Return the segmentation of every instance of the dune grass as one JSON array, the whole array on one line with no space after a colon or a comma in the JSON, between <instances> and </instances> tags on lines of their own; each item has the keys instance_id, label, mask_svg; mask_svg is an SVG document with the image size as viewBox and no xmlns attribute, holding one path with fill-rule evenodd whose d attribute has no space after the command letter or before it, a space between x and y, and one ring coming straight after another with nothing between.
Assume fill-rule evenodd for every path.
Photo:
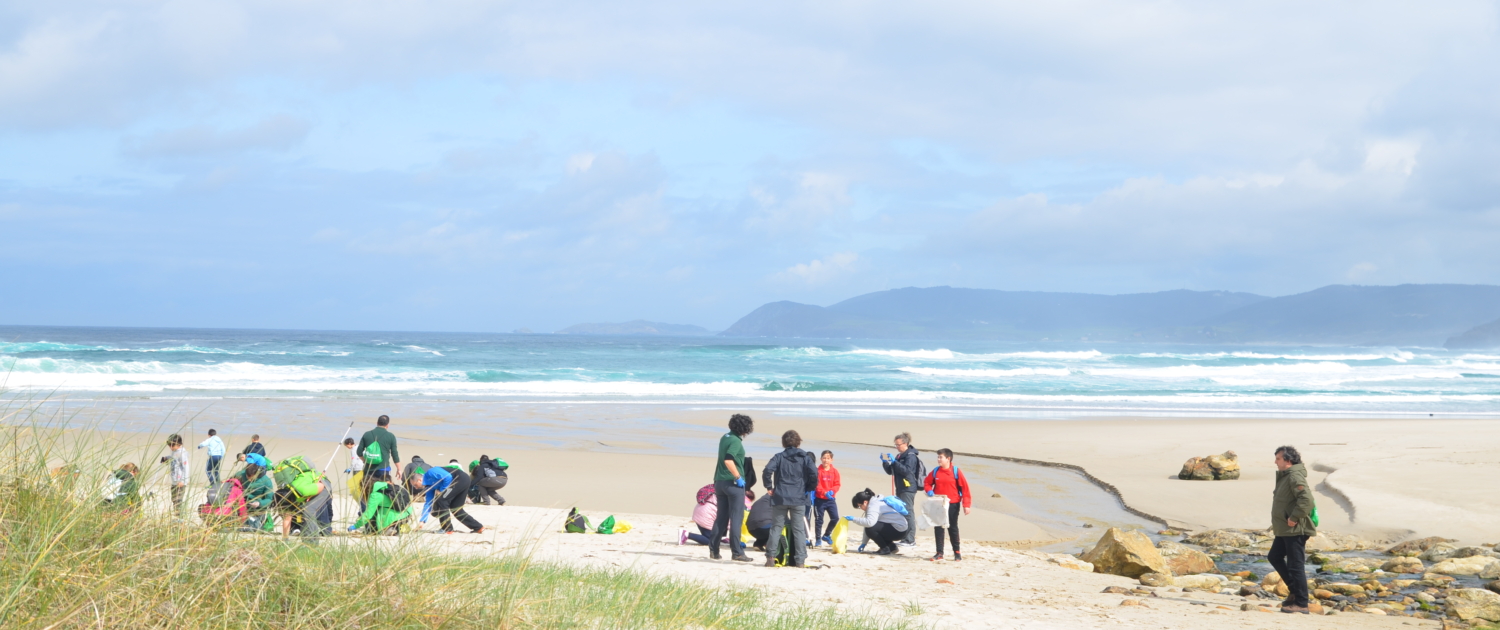
<instances>
[{"instance_id":1,"label":"dune grass","mask_svg":"<svg viewBox=\"0 0 1500 630\"><path fill-rule=\"evenodd\" d=\"M141 462L156 453L127 453L78 433L15 423L29 415L0 414L0 539L0 628L737 628L898 628L903 621L883 622L831 608L783 609L763 591L725 588L624 570L582 568L532 562L524 552L484 557L433 554L420 545L351 540L320 545L270 536L221 532L170 516L160 495L145 508L127 512L101 507L97 489L126 454ZM162 475L153 458L141 475ZM56 477L51 470L62 463L75 473Z\"/></svg>"}]
</instances>

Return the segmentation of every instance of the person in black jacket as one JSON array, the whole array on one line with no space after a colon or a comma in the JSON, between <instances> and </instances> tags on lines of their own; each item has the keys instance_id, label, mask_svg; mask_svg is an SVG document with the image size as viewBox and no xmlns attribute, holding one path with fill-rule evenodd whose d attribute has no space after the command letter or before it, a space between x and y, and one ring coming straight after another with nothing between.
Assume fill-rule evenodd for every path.
<instances>
[{"instance_id":1,"label":"person in black jacket","mask_svg":"<svg viewBox=\"0 0 1500 630\"><path fill-rule=\"evenodd\" d=\"M898 452L894 458L887 454L881 456L883 470L892 476L895 496L908 507L908 526L902 544L908 546L915 545L916 519L915 494L922 489L925 468L920 460L918 451L910 445L911 435L904 432L894 437L894 445Z\"/></svg>"},{"instance_id":2,"label":"person in black jacket","mask_svg":"<svg viewBox=\"0 0 1500 630\"><path fill-rule=\"evenodd\" d=\"M505 487L508 482L507 466L503 461L490 458L486 455L482 455L471 469L470 473L477 498L472 502L490 505L492 498L497 505L505 505L506 501L503 496L498 494L497 490Z\"/></svg>"},{"instance_id":3,"label":"person in black jacket","mask_svg":"<svg viewBox=\"0 0 1500 630\"><path fill-rule=\"evenodd\" d=\"M767 556L766 567L774 567L783 527L789 525L788 542L791 552L789 561L792 566L803 567L805 562L807 537L805 515L811 505L810 495L816 487L817 477L816 465L812 454L799 448L802 441L799 434L792 429L784 433L781 440L784 450L772 457L763 470L762 479L770 497L773 520L770 529L770 537L766 547Z\"/></svg>"}]
</instances>

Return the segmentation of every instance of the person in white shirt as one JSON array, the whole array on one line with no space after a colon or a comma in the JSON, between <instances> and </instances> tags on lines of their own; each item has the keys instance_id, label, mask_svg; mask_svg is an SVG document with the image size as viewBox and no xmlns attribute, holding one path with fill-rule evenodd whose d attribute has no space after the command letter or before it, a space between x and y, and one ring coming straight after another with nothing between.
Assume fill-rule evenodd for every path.
<instances>
[{"instance_id":1,"label":"person in white shirt","mask_svg":"<svg viewBox=\"0 0 1500 630\"><path fill-rule=\"evenodd\" d=\"M207 449L208 460L206 466L206 470L210 488L220 482L220 464L226 452L226 447L222 440L218 437L215 429L208 429L209 437L196 447L200 449Z\"/></svg>"}]
</instances>

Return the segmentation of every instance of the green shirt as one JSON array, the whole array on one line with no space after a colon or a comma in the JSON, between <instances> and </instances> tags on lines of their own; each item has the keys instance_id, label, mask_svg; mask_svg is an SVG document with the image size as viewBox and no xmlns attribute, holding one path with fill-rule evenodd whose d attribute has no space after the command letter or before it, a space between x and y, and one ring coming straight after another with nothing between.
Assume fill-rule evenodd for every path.
<instances>
[{"instance_id":1,"label":"green shirt","mask_svg":"<svg viewBox=\"0 0 1500 630\"><path fill-rule=\"evenodd\" d=\"M396 437L384 427L378 427L364 433L355 449L356 453L363 454L368 445L373 442L379 442L383 462L378 466L373 466L366 462L365 471L367 477L375 469L391 468L400 461Z\"/></svg>"},{"instance_id":2,"label":"green shirt","mask_svg":"<svg viewBox=\"0 0 1500 630\"><path fill-rule=\"evenodd\" d=\"M744 470L744 462L745 452L741 438L731 433L726 433L720 440L714 477L714 481L732 481L736 479L736 475L730 472L729 468L725 465L725 461L732 459L736 468L743 476Z\"/></svg>"}]
</instances>

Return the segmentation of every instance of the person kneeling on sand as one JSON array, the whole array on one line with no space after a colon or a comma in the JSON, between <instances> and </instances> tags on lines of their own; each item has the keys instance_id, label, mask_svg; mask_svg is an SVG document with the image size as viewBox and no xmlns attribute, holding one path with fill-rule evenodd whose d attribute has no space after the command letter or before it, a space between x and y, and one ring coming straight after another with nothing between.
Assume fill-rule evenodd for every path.
<instances>
[{"instance_id":1,"label":"person kneeling on sand","mask_svg":"<svg viewBox=\"0 0 1500 630\"><path fill-rule=\"evenodd\" d=\"M714 522L717 515L717 503L713 484L708 484L699 490L696 496L696 505L693 511L692 520L699 531L696 535L683 528L679 532L679 545L683 545L689 540L705 546L709 545L709 538L712 534ZM754 497L754 491L746 490L745 509L750 510Z\"/></svg>"},{"instance_id":2,"label":"person kneeling on sand","mask_svg":"<svg viewBox=\"0 0 1500 630\"><path fill-rule=\"evenodd\" d=\"M899 553L897 544L905 534L907 526L907 518L887 503L886 499L867 488L855 494L852 500L853 507L864 512L864 516L856 517L851 515L843 517L853 524L864 527L864 537L859 546L861 552L869 541L875 542L878 548L877 555L889 555Z\"/></svg>"},{"instance_id":3,"label":"person kneeling on sand","mask_svg":"<svg viewBox=\"0 0 1500 630\"><path fill-rule=\"evenodd\" d=\"M244 469L234 474L232 478L240 481L249 516L244 527L248 530L258 530L264 523L274 499L275 490L274 483L264 469L264 458L255 454L249 454L250 459Z\"/></svg>"},{"instance_id":4,"label":"person kneeling on sand","mask_svg":"<svg viewBox=\"0 0 1500 630\"><path fill-rule=\"evenodd\" d=\"M388 477L381 477L375 481L363 512L357 521L348 528L351 533L364 528L366 533L375 534L399 535L412 515L411 496L403 486L390 482Z\"/></svg>"},{"instance_id":5,"label":"person kneeling on sand","mask_svg":"<svg viewBox=\"0 0 1500 630\"><path fill-rule=\"evenodd\" d=\"M769 494L755 499L752 492L748 490L746 492L747 500L753 501L748 513L745 518L745 528L750 534L753 540L752 546L755 551L765 551L774 518Z\"/></svg>"},{"instance_id":6,"label":"person kneeling on sand","mask_svg":"<svg viewBox=\"0 0 1500 630\"><path fill-rule=\"evenodd\" d=\"M1268 560L1287 586L1290 595L1283 603L1281 612L1309 614L1309 598L1305 572L1305 546L1308 539L1317 533L1312 516L1316 508L1300 454L1294 446L1281 446L1274 451L1277 470L1271 517L1274 540L1268 554Z\"/></svg>"},{"instance_id":7,"label":"person kneeling on sand","mask_svg":"<svg viewBox=\"0 0 1500 630\"><path fill-rule=\"evenodd\" d=\"M470 479L456 464L451 467L431 467L420 477L413 475L408 478L409 484L418 491L425 491L425 502L420 522L425 524L432 513L437 512L442 531L447 534L455 533L450 519L455 517L475 533L483 533L485 527L462 509L466 500Z\"/></svg>"},{"instance_id":8,"label":"person kneeling on sand","mask_svg":"<svg viewBox=\"0 0 1500 630\"><path fill-rule=\"evenodd\" d=\"M331 533L332 513L332 494L324 479L307 482L305 487L296 482L276 490L273 495L272 506L282 517L282 531L284 538L292 534L294 519L300 521L300 534L305 537L323 536Z\"/></svg>"},{"instance_id":9,"label":"person kneeling on sand","mask_svg":"<svg viewBox=\"0 0 1500 630\"><path fill-rule=\"evenodd\" d=\"M136 464L128 462L113 472L104 490L103 504L108 507L128 510L140 504L141 498L139 491L140 484L137 478L139 471Z\"/></svg>"}]
</instances>

